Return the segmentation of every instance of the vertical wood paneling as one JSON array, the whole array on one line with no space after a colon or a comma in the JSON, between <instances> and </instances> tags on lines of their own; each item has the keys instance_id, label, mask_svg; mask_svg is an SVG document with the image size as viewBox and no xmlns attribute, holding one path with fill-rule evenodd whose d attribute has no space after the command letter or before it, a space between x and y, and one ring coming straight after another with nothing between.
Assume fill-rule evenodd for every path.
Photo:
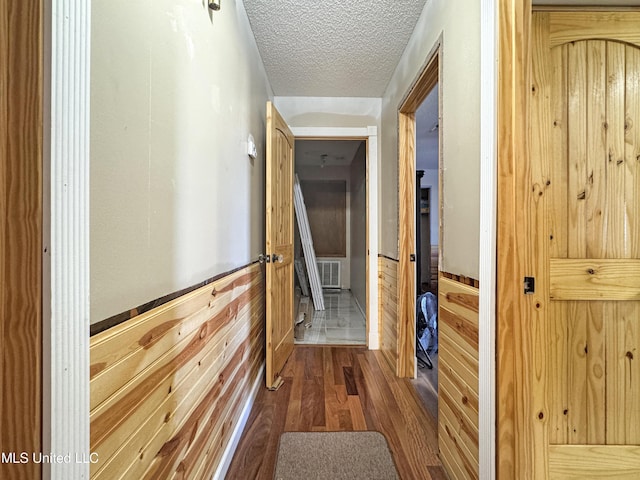
<instances>
[{"instance_id":1,"label":"vertical wood paneling","mask_svg":"<svg viewBox=\"0 0 640 480\"><path fill-rule=\"evenodd\" d=\"M264 359L264 285L260 266L252 265L91 338L92 373L91 449L99 453L99 462L91 466L91 478L171 478L175 475L197 478L209 477L218 465Z\"/></svg>"},{"instance_id":2,"label":"vertical wood paneling","mask_svg":"<svg viewBox=\"0 0 640 480\"><path fill-rule=\"evenodd\" d=\"M0 394L0 452L41 452L42 418L42 311L41 303L42 285L42 161L43 135L42 129L43 67L43 7L41 1L25 2L12 0L3 2L0 7L0 159L0 248L2 270L0 286L0 379L2 387ZM4 479L41 479L41 465L37 463L12 464L3 461L0 465L0 477Z\"/></svg>"},{"instance_id":3,"label":"vertical wood paneling","mask_svg":"<svg viewBox=\"0 0 640 480\"><path fill-rule=\"evenodd\" d=\"M568 249L566 200L567 196L568 161L567 138L568 121L566 92L567 86L567 46L562 46L551 51L550 84L550 107L552 116L549 175L550 187L547 192L547 211L549 215L549 256L566 258ZM548 318L549 348L549 427L549 442L554 443L565 443L567 439L567 394L567 378L568 306L566 302L550 301Z\"/></svg>"},{"instance_id":4,"label":"vertical wood paneling","mask_svg":"<svg viewBox=\"0 0 640 480\"><path fill-rule=\"evenodd\" d=\"M479 441L478 394L479 390L478 377L478 341L479 336L478 313L479 290L446 277L441 276L439 282L439 310L438 314L439 330L439 360L438 364L439 394L438 412L440 456L444 466L451 478L459 479L479 478Z\"/></svg>"},{"instance_id":5,"label":"vertical wood paneling","mask_svg":"<svg viewBox=\"0 0 640 480\"><path fill-rule=\"evenodd\" d=\"M522 398L520 404L524 415L535 420L523 426L523 437L536 445L548 444L547 414L548 370L548 298L549 279L546 274L549 268L548 252L549 246L547 219L550 165L553 152L550 132L552 113L548 98L551 91L551 69L548 62L548 40L544 32L548 31L549 23L547 16L535 16L532 21L532 54L534 61L531 70L530 121L534 123L544 121L546 128L530 131L528 142L530 155L524 158L518 181L522 182L518 197L520 205L527 214L523 216L523 226L530 234L522 238L524 275L535 277L535 292L524 296L522 317L523 339L523 368L530 371L528 380L522 384ZM545 449L529 448L525 457L529 471L545 471L548 454ZM534 158L540 161L531 162Z\"/></svg>"},{"instance_id":6,"label":"vertical wood paneling","mask_svg":"<svg viewBox=\"0 0 640 480\"><path fill-rule=\"evenodd\" d=\"M568 252L569 258L586 258L586 242L583 236L586 229L586 188L588 183L586 142L587 136L587 82L584 73L586 69L586 42L578 42L567 46L568 52L568 159L569 163L568 174Z\"/></svg>"},{"instance_id":7,"label":"vertical wood paneling","mask_svg":"<svg viewBox=\"0 0 640 480\"><path fill-rule=\"evenodd\" d=\"M415 368L415 283L416 273L415 262L411 262L410 255L416 253L415 236L415 139L415 110L405 113L399 113L399 131L402 132L399 147L399 219L400 225L398 279L398 355L397 374L402 377L413 377Z\"/></svg>"},{"instance_id":8,"label":"vertical wood paneling","mask_svg":"<svg viewBox=\"0 0 640 480\"><path fill-rule=\"evenodd\" d=\"M380 345L380 350L389 363L393 371L397 371L398 355L398 338L397 334L398 316L398 262L385 257L379 257L378 275L379 279L378 287L379 291L379 331L381 336Z\"/></svg>"},{"instance_id":9,"label":"vertical wood paneling","mask_svg":"<svg viewBox=\"0 0 640 480\"><path fill-rule=\"evenodd\" d=\"M624 155L626 172L625 177L625 211L628 224L629 240L629 253L631 258L640 258L640 166L638 160L640 156L640 77L637 73L640 69L640 49L629 46L624 50L626 54L625 73L625 151Z\"/></svg>"},{"instance_id":10,"label":"vertical wood paneling","mask_svg":"<svg viewBox=\"0 0 640 480\"><path fill-rule=\"evenodd\" d=\"M498 14L499 69L498 76L498 146L497 251L501 253L497 266L496 318L497 352L497 396L496 407L497 428L496 449L498 453L496 475L500 479L524 478L531 470L527 458L532 447L532 438L523 427L529 420L522 410L523 388L530 381L522 358L527 354L521 349L528 332L524 332L519 322L523 322L521 298L523 272L520 264L523 255L520 244L522 240L522 207L517 198L519 165L524 161L527 154L528 126L528 101L531 89L528 60L531 5L530 0L498 0Z\"/></svg>"}]
</instances>

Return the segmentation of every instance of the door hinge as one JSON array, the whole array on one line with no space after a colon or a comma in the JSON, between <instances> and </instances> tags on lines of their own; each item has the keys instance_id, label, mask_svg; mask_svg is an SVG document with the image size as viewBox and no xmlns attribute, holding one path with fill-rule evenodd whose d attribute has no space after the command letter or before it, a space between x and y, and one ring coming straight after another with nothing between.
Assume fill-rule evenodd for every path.
<instances>
[{"instance_id":1,"label":"door hinge","mask_svg":"<svg viewBox=\"0 0 640 480\"><path fill-rule=\"evenodd\" d=\"M524 277L524 294L531 294L535 293L535 277Z\"/></svg>"}]
</instances>

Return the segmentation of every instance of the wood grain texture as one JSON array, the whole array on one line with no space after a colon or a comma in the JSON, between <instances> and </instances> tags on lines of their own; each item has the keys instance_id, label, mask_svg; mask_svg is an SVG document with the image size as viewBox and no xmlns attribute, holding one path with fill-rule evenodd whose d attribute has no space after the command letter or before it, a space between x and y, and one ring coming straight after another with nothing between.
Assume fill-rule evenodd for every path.
<instances>
[{"instance_id":1,"label":"wood grain texture","mask_svg":"<svg viewBox=\"0 0 640 480\"><path fill-rule=\"evenodd\" d=\"M606 479L629 480L640 478L640 446L599 446L577 445L550 445L549 450L549 478L602 480Z\"/></svg>"},{"instance_id":2,"label":"wood grain texture","mask_svg":"<svg viewBox=\"0 0 640 480\"><path fill-rule=\"evenodd\" d=\"M439 280L439 306L438 319L439 323L438 376L438 413L440 458L449 477L453 479L479 478L479 469L478 394L479 390L478 377L479 360L478 353L478 305L479 293L478 289L450 279L442 275Z\"/></svg>"},{"instance_id":3,"label":"wood grain texture","mask_svg":"<svg viewBox=\"0 0 640 480\"><path fill-rule=\"evenodd\" d=\"M317 181L303 180L301 185L308 216L316 257L346 257L346 244L347 240L346 233L346 197L346 181Z\"/></svg>"},{"instance_id":4,"label":"wood grain texture","mask_svg":"<svg viewBox=\"0 0 640 480\"><path fill-rule=\"evenodd\" d=\"M550 258L550 298L557 300L640 300L640 259L614 259L592 258L574 259Z\"/></svg>"},{"instance_id":5,"label":"wood grain texture","mask_svg":"<svg viewBox=\"0 0 640 480\"><path fill-rule=\"evenodd\" d=\"M0 380L2 387L0 394L0 452L41 452L42 420L42 228L43 68L43 5L41 1L25 2L11 0L2 3L0 10L0 254L2 266L0 276ZM40 479L42 474L40 463L16 464L1 462L0 467L0 479Z\"/></svg>"},{"instance_id":6,"label":"wood grain texture","mask_svg":"<svg viewBox=\"0 0 640 480\"><path fill-rule=\"evenodd\" d=\"M399 149L399 220L400 224L398 278L398 327L397 331L398 345L398 353L397 374L402 377L414 377L415 371L415 332L416 264L410 260L410 256L416 253L415 223L415 160L415 112L399 113L399 130L400 134Z\"/></svg>"},{"instance_id":7,"label":"wood grain texture","mask_svg":"<svg viewBox=\"0 0 640 480\"><path fill-rule=\"evenodd\" d=\"M528 478L532 475L526 460L532 440L524 431L525 417L522 413L522 389L520 385L529 381L524 368L521 347L527 340L520 323L524 323L521 291L523 274L522 269L522 206L518 197L518 189L523 187L518 175L518 167L528 155L528 105L531 89L528 60L531 1L499 0L498 5L499 52L500 64L498 75L498 150L497 249L500 253L497 266L496 318L497 326L497 397L496 406L497 430L496 449L497 455L496 476L500 479Z\"/></svg>"},{"instance_id":8,"label":"wood grain texture","mask_svg":"<svg viewBox=\"0 0 640 480\"><path fill-rule=\"evenodd\" d=\"M282 367L293 349L294 341L293 295L294 289L294 260L293 256L294 230L294 138L288 126L270 100L266 107L266 200L265 204L266 225L265 242L266 254L272 256L273 261L266 264L266 375L265 380L268 387L273 386ZM279 257L279 261L274 260Z\"/></svg>"},{"instance_id":9,"label":"wood grain texture","mask_svg":"<svg viewBox=\"0 0 640 480\"><path fill-rule=\"evenodd\" d=\"M577 40L592 39L605 39L614 38L640 47L640 32L638 28L640 21L640 12L626 12L622 15L614 12L587 12L574 11L570 12L553 12L550 23L550 47L569 43Z\"/></svg>"},{"instance_id":10,"label":"wood grain texture","mask_svg":"<svg viewBox=\"0 0 640 480\"><path fill-rule=\"evenodd\" d=\"M213 473L236 424L249 391L257 376L264 358L264 289L263 274L259 265L252 265L95 336L91 340L91 450L99 453L99 462L91 466L91 478L170 478L174 477L205 478Z\"/></svg>"},{"instance_id":11,"label":"wood grain texture","mask_svg":"<svg viewBox=\"0 0 640 480\"><path fill-rule=\"evenodd\" d=\"M526 465L516 477L539 478L606 478L604 470L581 458L581 449L562 448L571 445L637 445L636 429L637 407L632 399L638 395L633 352L637 347L638 254L633 253L633 227L637 198L634 174L637 161L627 150L630 143L635 145L634 119L628 116L629 105L635 105L634 80L638 71L627 72L637 48L626 44L624 15L594 12L584 18L583 32L573 31L570 43L555 43L553 28L557 13L535 12L532 23L531 88L528 112L531 123L531 135L522 160L515 163L516 204L523 205L522 230L515 229L514 259L521 275L536 277L536 293L511 298L521 310L517 317L522 329L514 328L521 358L515 357L523 369L515 376L516 406L523 416L514 431L516 446L521 439L524 452L517 458L516 468ZM601 22L607 30L613 21L621 28L609 38L593 34ZM610 459L612 478L626 478L624 455L618 468L614 459Z\"/></svg>"},{"instance_id":12,"label":"wood grain texture","mask_svg":"<svg viewBox=\"0 0 640 480\"><path fill-rule=\"evenodd\" d=\"M397 335L398 321L398 262L385 257L379 257L378 274L379 324L379 331L381 336L380 343L380 350L382 354L386 359L394 372L397 371L398 355L398 339Z\"/></svg>"},{"instance_id":13,"label":"wood grain texture","mask_svg":"<svg viewBox=\"0 0 640 480\"><path fill-rule=\"evenodd\" d=\"M316 347L296 347L283 372L285 383L278 391L273 392L263 389L258 395L227 475L227 479L272 479L280 434L285 431L379 431L386 437L401 478L428 480L441 473L437 456L436 429L435 421L426 412L410 380L397 378L379 351L368 351L362 348ZM347 389L351 377L357 391L350 395Z\"/></svg>"}]
</instances>

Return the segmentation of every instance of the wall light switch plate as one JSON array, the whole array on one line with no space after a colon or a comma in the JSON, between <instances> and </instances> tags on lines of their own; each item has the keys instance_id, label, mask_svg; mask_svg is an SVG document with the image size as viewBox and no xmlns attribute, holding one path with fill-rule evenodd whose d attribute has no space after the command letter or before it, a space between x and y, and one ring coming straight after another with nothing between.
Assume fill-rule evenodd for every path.
<instances>
[{"instance_id":1,"label":"wall light switch plate","mask_svg":"<svg viewBox=\"0 0 640 480\"><path fill-rule=\"evenodd\" d=\"M247 145L247 152L249 156L251 159L255 159L257 155L257 151L254 139L252 135L249 135Z\"/></svg>"}]
</instances>

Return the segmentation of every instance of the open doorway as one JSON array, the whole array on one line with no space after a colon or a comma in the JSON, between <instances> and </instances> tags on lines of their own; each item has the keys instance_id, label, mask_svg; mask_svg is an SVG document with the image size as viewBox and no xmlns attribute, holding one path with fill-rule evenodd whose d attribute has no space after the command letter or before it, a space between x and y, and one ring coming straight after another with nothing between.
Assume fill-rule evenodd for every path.
<instances>
[{"instance_id":1,"label":"open doorway","mask_svg":"<svg viewBox=\"0 0 640 480\"><path fill-rule=\"evenodd\" d=\"M315 310L310 297L313 293L306 283L304 253L298 232L294 244L294 255L296 266L296 319L295 344L367 345L366 307L367 299L367 140L341 140L301 139L296 141L296 173L299 179L308 219L324 302L325 310Z\"/></svg>"},{"instance_id":2,"label":"open doorway","mask_svg":"<svg viewBox=\"0 0 640 480\"><path fill-rule=\"evenodd\" d=\"M439 222L440 215L439 208L439 132L440 128L438 84L436 83L415 111L416 166L416 343L417 370L414 384L428 411L436 418L438 409L438 330L437 326L438 296L438 274Z\"/></svg>"}]
</instances>

